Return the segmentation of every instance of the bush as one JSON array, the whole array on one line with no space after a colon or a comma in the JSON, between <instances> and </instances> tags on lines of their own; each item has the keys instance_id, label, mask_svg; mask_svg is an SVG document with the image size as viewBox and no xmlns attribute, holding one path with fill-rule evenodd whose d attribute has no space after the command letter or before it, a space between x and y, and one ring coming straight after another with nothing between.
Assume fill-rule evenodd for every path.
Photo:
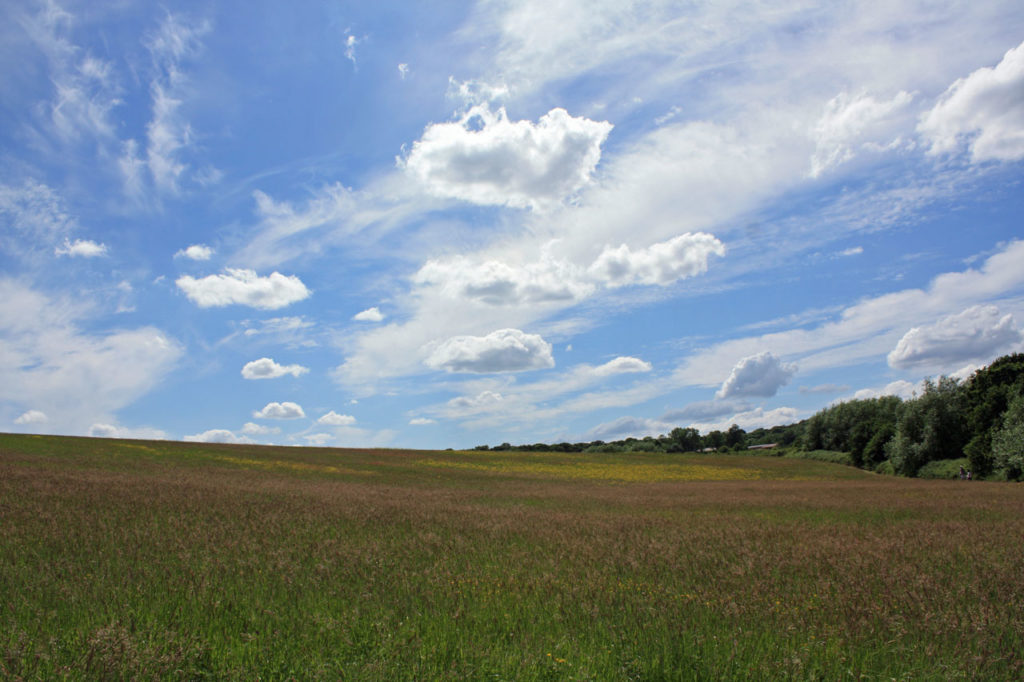
<instances>
[{"instance_id":1,"label":"bush","mask_svg":"<svg viewBox=\"0 0 1024 682\"><path fill-rule=\"evenodd\" d=\"M938 460L927 463L918 470L917 475L919 478L932 479L958 479L961 467L964 469L969 469L971 465L967 457L954 459Z\"/></svg>"},{"instance_id":2,"label":"bush","mask_svg":"<svg viewBox=\"0 0 1024 682\"><path fill-rule=\"evenodd\" d=\"M784 455L790 458L807 459L851 466L855 465L852 457L849 453L827 450L801 451L797 450Z\"/></svg>"},{"instance_id":3,"label":"bush","mask_svg":"<svg viewBox=\"0 0 1024 682\"><path fill-rule=\"evenodd\" d=\"M890 460L885 460L877 465L874 469L875 472L884 475L895 476L896 472L895 468Z\"/></svg>"}]
</instances>

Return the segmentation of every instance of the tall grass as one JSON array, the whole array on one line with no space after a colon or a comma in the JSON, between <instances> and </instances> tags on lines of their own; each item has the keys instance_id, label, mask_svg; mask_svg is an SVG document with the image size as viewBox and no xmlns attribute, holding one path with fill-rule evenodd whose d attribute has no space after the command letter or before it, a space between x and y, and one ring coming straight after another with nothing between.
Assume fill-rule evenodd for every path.
<instances>
[{"instance_id":1,"label":"tall grass","mask_svg":"<svg viewBox=\"0 0 1024 682\"><path fill-rule=\"evenodd\" d=\"M953 678L1018 679L1024 671L1020 642L1024 640L1024 551L1024 488L1014 485L892 479L815 461L735 456L509 454L272 448L0 436L0 677L29 679L578 679Z\"/></svg>"}]
</instances>

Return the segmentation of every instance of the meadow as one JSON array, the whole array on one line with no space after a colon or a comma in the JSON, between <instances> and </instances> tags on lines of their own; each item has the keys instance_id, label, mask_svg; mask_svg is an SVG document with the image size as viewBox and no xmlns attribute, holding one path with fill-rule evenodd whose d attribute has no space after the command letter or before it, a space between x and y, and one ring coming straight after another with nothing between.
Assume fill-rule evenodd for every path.
<instances>
[{"instance_id":1,"label":"meadow","mask_svg":"<svg viewBox=\"0 0 1024 682\"><path fill-rule=\"evenodd\" d=\"M739 679L1020 679L1024 673L1024 485L894 478L822 461L738 455L594 454L311 449L0 435L0 679L690 680Z\"/></svg>"}]
</instances>

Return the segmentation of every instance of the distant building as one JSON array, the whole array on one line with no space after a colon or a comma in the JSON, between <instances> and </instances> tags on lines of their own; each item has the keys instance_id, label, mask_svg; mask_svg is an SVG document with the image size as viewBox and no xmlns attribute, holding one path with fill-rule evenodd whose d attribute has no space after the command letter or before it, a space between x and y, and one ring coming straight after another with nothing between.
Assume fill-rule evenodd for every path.
<instances>
[{"instance_id":1,"label":"distant building","mask_svg":"<svg viewBox=\"0 0 1024 682\"><path fill-rule=\"evenodd\" d=\"M774 449L779 445L776 443L769 443L771 444L766 444L752 445L747 448L749 450Z\"/></svg>"}]
</instances>

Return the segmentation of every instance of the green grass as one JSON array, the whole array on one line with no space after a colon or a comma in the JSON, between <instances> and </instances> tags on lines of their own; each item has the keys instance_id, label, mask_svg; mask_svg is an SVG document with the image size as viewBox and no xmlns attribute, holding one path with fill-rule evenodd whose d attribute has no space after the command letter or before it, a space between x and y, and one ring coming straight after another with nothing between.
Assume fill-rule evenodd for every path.
<instances>
[{"instance_id":1,"label":"green grass","mask_svg":"<svg viewBox=\"0 0 1024 682\"><path fill-rule=\"evenodd\" d=\"M304 449L0 435L0 679L603 679L1018 679L1022 673L1024 492L1021 485L894 479L818 461L735 455L504 453Z\"/></svg>"}]
</instances>

